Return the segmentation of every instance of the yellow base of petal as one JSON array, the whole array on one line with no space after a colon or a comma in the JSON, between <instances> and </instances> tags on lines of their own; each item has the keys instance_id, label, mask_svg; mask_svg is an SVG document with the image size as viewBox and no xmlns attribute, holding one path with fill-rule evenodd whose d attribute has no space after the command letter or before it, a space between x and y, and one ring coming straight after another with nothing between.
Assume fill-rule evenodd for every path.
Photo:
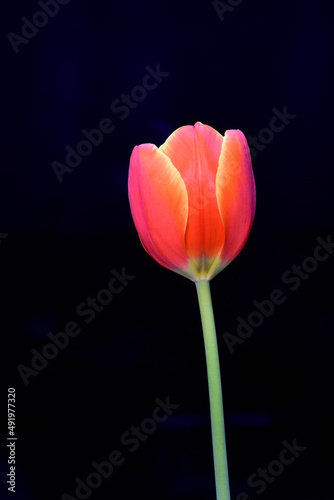
<instances>
[{"instance_id":1,"label":"yellow base of petal","mask_svg":"<svg viewBox=\"0 0 334 500\"><path fill-rule=\"evenodd\" d=\"M182 275L195 282L203 280L210 280L226 267L231 262L222 262L219 256L210 258L203 256L202 258L192 259L190 257L189 263L187 267L183 269L175 269L175 272Z\"/></svg>"}]
</instances>

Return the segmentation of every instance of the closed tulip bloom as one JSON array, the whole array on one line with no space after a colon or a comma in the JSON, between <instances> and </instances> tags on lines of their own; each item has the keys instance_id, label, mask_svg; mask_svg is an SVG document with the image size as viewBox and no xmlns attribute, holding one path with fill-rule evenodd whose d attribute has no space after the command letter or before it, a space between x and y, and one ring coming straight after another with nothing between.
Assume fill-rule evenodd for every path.
<instances>
[{"instance_id":1,"label":"closed tulip bloom","mask_svg":"<svg viewBox=\"0 0 334 500\"><path fill-rule=\"evenodd\" d=\"M152 144L142 144L135 147L131 155L128 184L130 206L134 222L143 246L149 255L161 265L194 281L210 280L223 269L239 254L247 239L254 219L256 200L255 185L249 149L245 136L240 130L227 130L224 136L211 127L198 122L193 126L183 126L174 131L159 148Z\"/></svg>"}]
</instances>

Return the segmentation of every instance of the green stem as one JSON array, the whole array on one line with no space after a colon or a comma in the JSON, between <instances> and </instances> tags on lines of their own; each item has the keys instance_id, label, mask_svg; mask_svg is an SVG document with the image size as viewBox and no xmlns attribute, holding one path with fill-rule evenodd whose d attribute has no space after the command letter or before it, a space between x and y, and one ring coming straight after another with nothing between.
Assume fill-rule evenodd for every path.
<instances>
[{"instance_id":1,"label":"green stem","mask_svg":"<svg viewBox=\"0 0 334 500\"><path fill-rule=\"evenodd\" d=\"M215 325L210 290L210 285L208 280L195 281L198 298L204 338L209 390L212 438L216 487L217 500L230 500L230 496L227 461L225 435L224 424L223 405L219 360Z\"/></svg>"}]
</instances>

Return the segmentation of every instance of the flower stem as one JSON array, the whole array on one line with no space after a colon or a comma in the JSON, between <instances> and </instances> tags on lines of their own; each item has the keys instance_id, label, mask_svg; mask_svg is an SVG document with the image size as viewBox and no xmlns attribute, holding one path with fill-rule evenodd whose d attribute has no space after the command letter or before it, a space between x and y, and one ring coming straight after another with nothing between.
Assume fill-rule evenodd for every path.
<instances>
[{"instance_id":1,"label":"flower stem","mask_svg":"<svg viewBox=\"0 0 334 500\"><path fill-rule=\"evenodd\" d=\"M212 437L217 500L230 500L230 496L227 461L225 435L223 409L223 403L221 383L219 360L215 325L210 290L210 282L206 280L195 281L198 298L204 339L207 369L208 379Z\"/></svg>"}]
</instances>

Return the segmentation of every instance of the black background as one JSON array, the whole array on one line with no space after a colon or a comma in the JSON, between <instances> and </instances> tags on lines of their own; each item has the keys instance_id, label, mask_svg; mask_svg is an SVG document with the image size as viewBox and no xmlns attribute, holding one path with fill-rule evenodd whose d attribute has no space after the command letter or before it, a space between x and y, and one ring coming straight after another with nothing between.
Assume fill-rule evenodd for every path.
<instances>
[{"instance_id":1,"label":"black background","mask_svg":"<svg viewBox=\"0 0 334 500\"><path fill-rule=\"evenodd\" d=\"M330 2L245 0L224 13L222 21L212 2L120 2L71 0L26 43L20 43L16 54L7 33L21 34L24 16L30 20L41 8L37 2L15 0L2 6L1 35L2 72L0 208L1 428L1 498L14 498L7 490L7 387L16 388L16 499L60 499L64 492L75 497L75 479L85 480L93 470L91 463L105 461L112 450L120 449L126 461L88 497L96 499L125 498L206 500L215 498L206 372L201 327L194 283L159 266L143 250L133 224L128 204L127 181L129 158L134 145L148 142L161 145L176 127L201 121L224 133L226 129L240 128L247 137L268 137L261 130L270 126L274 108L296 116L255 153L253 165L257 188L257 211L248 243L234 262L211 282L222 371L231 498L241 500L240 491L253 498L289 500L333 499L332 366L333 352L332 289L334 257L330 255L296 287L282 281L282 274L312 255L320 238L333 237L333 122L332 89L333 32ZM84 138L81 131L95 129L103 118L110 118L116 128L59 183L51 163L65 162L66 146L74 148ZM269 299L273 289L281 289L287 299L231 353L223 337L224 332L236 333L238 316L246 320L255 307L252 301ZM31 366L32 348L40 352L49 341L48 334L63 331L68 321L76 321L82 330L44 369L29 377L25 386L17 365ZM119 441L123 433L152 415L157 399L165 400L180 405L133 453ZM88 325L76 312L77 305L107 286L113 270L135 276ZM249 476L279 457L284 441L294 442L307 448L260 494L247 483ZM124 118L110 109L111 103L141 84L149 68L158 67L167 75Z\"/></svg>"}]
</instances>

